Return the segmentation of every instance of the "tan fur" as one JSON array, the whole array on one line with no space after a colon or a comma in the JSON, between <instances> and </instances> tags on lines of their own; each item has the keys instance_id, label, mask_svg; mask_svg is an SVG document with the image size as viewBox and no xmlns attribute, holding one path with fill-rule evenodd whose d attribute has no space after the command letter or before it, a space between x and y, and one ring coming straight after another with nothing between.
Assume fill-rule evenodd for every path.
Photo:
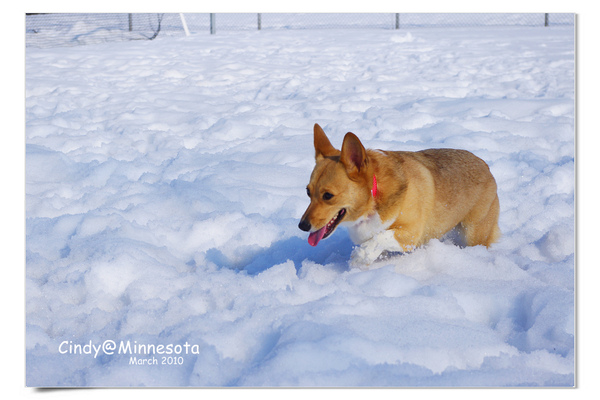
<instances>
[{"instance_id":1,"label":"tan fur","mask_svg":"<svg viewBox=\"0 0 600 400\"><path fill-rule=\"evenodd\" d=\"M314 142L316 154L316 164L307 187L310 193L311 202L300 223L301 229L315 231L325 226L342 209L347 210L342 220L345 224L362 221L378 213L384 229L390 230L402 251L409 251L424 244L432 238L439 238L458 225L462 225L466 244L470 246L479 245L489 246L500 238L498 225L499 207L496 183L486 163L468 151L451 149L432 149L415 152L367 150L353 133L346 134L341 151L334 148L320 126L316 124L314 128ZM377 180L377 194L375 198L371 195L374 174ZM332 194L331 199L323 199L326 193Z\"/></svg>"}]
</instances>

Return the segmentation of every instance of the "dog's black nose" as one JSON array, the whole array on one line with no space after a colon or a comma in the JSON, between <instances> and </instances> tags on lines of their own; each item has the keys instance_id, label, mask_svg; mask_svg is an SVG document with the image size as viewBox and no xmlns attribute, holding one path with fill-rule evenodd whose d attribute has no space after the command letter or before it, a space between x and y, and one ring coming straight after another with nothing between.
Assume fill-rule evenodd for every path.
<instances>
[{"instance_id":1,"label":"dog's black nose","mask_svg":"<svg viewBox=\"0 0 600 400\"><path fill-rule=\"evenodd\" d=\"M298 226L300 230L306 231L308 232L311 228L311 224L306 220L302 220L299 224Z\"/></svg>"}]
</instances>

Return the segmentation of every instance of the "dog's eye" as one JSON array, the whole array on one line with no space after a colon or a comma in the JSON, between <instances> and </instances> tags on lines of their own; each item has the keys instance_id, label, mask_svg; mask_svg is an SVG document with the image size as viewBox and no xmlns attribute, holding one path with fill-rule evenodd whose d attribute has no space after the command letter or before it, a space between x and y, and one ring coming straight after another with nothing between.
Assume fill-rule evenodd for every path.
<instances>
[{"instance_id":1,"label":"dog's eye","mask_svg":"<svg viewBox=\"0 0 600 400\"><path fill-rule=\"evenodd\" d=\"M323 194L323 199L325 200L329 200L334 197L334 195L328 192L327 192Z\"/></svg>"},{"instance_id":2,"label":"dog's eye","mask_svg":"<svg viewBox=\"0 0 600 400\"><path fill-rule=\"evenodd\" d=\"M311 196L310 191L307 187L306 191L309 198Z\"/></svg>"}]
</instances>

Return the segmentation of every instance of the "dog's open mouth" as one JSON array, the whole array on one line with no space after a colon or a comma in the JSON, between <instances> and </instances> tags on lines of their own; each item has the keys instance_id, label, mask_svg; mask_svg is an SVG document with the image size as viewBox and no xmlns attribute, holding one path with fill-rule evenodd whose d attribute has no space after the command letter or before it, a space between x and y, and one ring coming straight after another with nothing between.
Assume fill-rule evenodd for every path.
<instances>
[{"instance_id":1,"label":"dog's open mouth","mask_svg":"<svg viewBox=\"0 0 600 400\"><path fill-rule=\"evenodd\" d=\"M346 209L341 209L324 227L314 232L310 233L309 238L308 236L308 241L311 246L316 246L320 241L322 239L326 238L332 233L343 218L346 212Z\"/></svg>"}]
</instances>

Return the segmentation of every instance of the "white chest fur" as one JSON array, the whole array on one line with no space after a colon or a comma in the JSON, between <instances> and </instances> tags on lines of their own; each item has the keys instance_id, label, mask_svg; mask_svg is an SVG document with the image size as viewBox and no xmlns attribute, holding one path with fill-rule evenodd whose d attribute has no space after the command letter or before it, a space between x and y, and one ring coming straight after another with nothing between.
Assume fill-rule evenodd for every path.
<instances>
[{"instance_id":1,"label":"white chest fur","mask_svg":"<svg viewBox=\"0 0 600 400\"><path fill-rule=\"evenodd\" d=\"M371 239L375 236L389 228L394 221L389 221L383 222L379 214L376 211L375 213L358 219L358 220L350 222L342 222L342 225L347 227L351 240L356 244L361 244Z\"/></svg>"}]
</instances>

